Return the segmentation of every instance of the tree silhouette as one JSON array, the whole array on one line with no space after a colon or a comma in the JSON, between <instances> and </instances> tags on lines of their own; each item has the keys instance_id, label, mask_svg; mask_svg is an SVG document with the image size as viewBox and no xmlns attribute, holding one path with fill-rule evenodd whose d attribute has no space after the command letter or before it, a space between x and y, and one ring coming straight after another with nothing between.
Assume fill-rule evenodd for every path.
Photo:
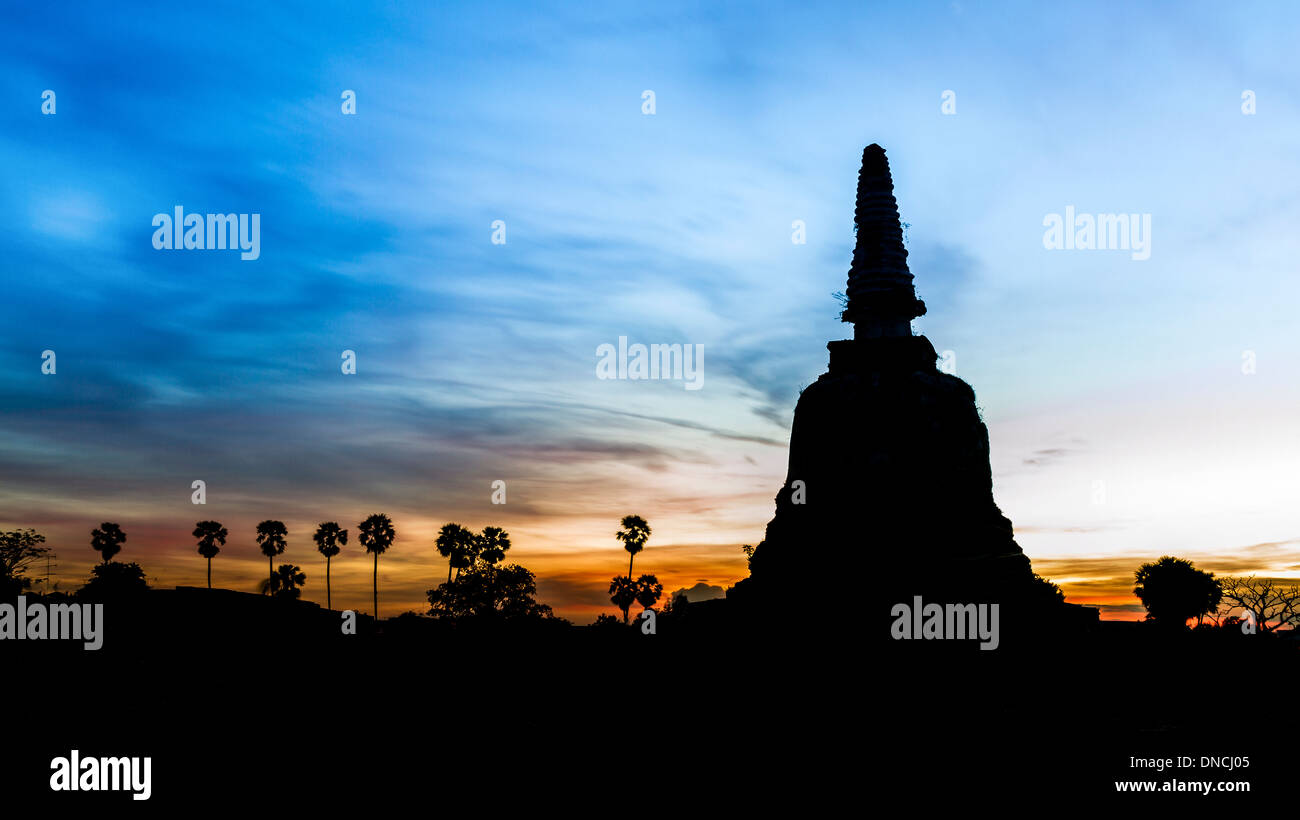
<instances>
[{"instance_id":1,"label":"tree silhouette","mask_svg":"<svg viewBox=\"0 0 1300 820\"><path fill-rule=\"evenodd\" d=\"M511 547L511 542L508 533L497 527L485 527L481 535L477 536L477 559L489 565L495 565L504 559L506 553Z\"/></svg>"},{"instance_id":2,"label":"tree silhouette","mask_svg":"<svg viewBox=\"0 0 1300 820\"><path fill-rule=\"evenodd\" d=\"M32 583L25 575L25 571L31 566L52 556L51 548L43 546L46 537L33 529L0 532L0 597L6 598L19 594Z\"/></svg>"},{"instance_id":3,"label":"tree silhouette","mask_svg":"<svg viewBox=\"0 0 1300 820\"><path fill-rule=\"evenodd\" d=\"M627 576L617 576L612 579L609 589L611 602L622 611L624 624L629 623L629 608L636 600L638 589L638 585Z\"/></svg>"},{"instance_id":4,"label":"tree silhouette","mask_svg":"<svg viewBox=\"0 0 1300 820\"><path fill-rule=\"evenodd\" d=\"M217 521L199 521L196 525L192 535L198 539L198 553L207 559L207 587L211 590L211 559L220 552L220 546L225 545L228 535L228 530Z\"/></svg>"},{"instance_id":5,"label":"tree silhouette","mask_svg":"<svg viewBox=\"0 0 1300 820\"><path fill-rule=\"evenodd\" d=\"M103 563L108 563L121 549L121 544L126 540L126 536L117 523L103 522L98 529L91 530L91 547L102 554Z\"/></svg>"},{"instance_id":6,"label":"tree silhouette","mask_svg":"<svg viewBox=\"0 0 1300 820\"><path fill-rule=\"evenodd\" d=\"M274 583L271 579L274 574L271 561L274 557L283 553L287 545L286 539L287 529L283 522L275 520L264 520L257 525L256 532L256 539L262 551L268 558L268 589Z\"/></svg>"},{"instance_id":7,"label":"tree silhouette","mask_svg":"<svg viewBox=\"0 0 1300 820\"><path fill-rule=\"evenodd\" d=\"M1230 610L1239 608L1250 613L1257 630L1262 633L1271 632L1289 623L1300 623L1300 587L1294 585L1282 586L1272 579L1262 579L1251 576L1246 577L1226 576L1221 581L1222 595Z\"/></svg>"},{"instance_id":8,"label":"tree silhouette","mask_svg":"<svg viewBox=\"0 0 1300 820\"><path fill-rule=\"evenodd\" d=\"M1184 627L1188 619L1202 616L1217 609L1222 595L1221 587L1214 574L1196 569L1191 561L1163 555L1157 562L1143 564L1135 573L1136 586L1133 591L1147 609L1149 620L1171 627Z\"/></svg>"},{"instance_id":9,"label":"tree silhouette","mask_svg":"<svg viewBox=\"0 0 1300 820\"><path fill-rule=\"evenodd\" d=\"M389 548L397 536L391 521L386 514L373 514L358 525L359 541L366 551L374 555L373 593L374 597L374 619L379 620L377 588L377 569L379 556Z\"/></svg>"},{"instance_id":10,"label":"tree silhouette","mask_svg":"<svg viewBox=\"0 0 1300 820\"><path fill-rule=\"evenodd\" d=\"M138 563L105 562L93 567L91 577L83 587L76 593L78 598L93 600L99 600L130 597L144 592L149 589L144 571Z\"/></svg>"},{"instance_id":11,"label":"tree silhouette","mask_svg":"<svg viewBox=\"0 0 1300 820\"><path fill-rule=\"evenodd\" d=\"M319 552L327 558L327 609L332 609L332 599L330 581L330 562L332 557L339 554L341 545L347 545L348 531L340 528L338 522L323 522L318 527L313 537Z\"/></svg>"},{"instance_id":12,"label":"tree silhouette","mask_svg":"<svg viewBox=\"0 0 1300 820\"><path fill-rule=\"evenodd\" d=\"M301 593L300 587L306 582L306 577L299 567L289 564L281 564L264 584L266 590L274 597L296 599L300 597Z\"/></svg>"},{"instance_id":13,"label":"tree silhouette","mask_svg":"<svg viewBox=\"0 0 1300 820\"><path fill-rule=\"evenodd\" d=\"M536 589L535 577L532 572L517 564L502 566L481 562L457 578L427 592L431 606L429 614L442 617L459 618L467 617L517 619L524 618L551 618L551 608L534 600Z\"/></svg>"},{"instance_id":14,"label":"tree silhouette","mask_svg":"<svg viewBox=\"0 0 1300 820\"><path fill-rule=\"evenodd\" d=\"M651 533L651 529L646 520L640 516L634 515L627 515L622 520L622 529L616 534L616 538L623 542L625 549L630 553L628 578L631 578L633 561L636 554L643 549Z\"/></svg>"},{"instance_id":15,"label":"tree silhouette","mask_svg":"<svg viewBox=\"0 0 1300 820\"><path fill-rule=\"evenodd\" d=\"M470 530L456 523L443 524L435 543L438 552L449 560L448 582L452 581L452 570L468 569L473 563L472 559L477 550L476 543L476 537Z\"/></svg>"},{"instance_id":16,"label":"tree silhouette","mask_svg":"<svg viewBox=\"0 0 1300 820\"><path fill-rule=\"evenodd\" d=\"M662 584L658 582L657 577L652 574L644 574L638 578L636 583L635 600L645 609L652 607L659 599L663 590Z\"/></svg>"}]
</instances>

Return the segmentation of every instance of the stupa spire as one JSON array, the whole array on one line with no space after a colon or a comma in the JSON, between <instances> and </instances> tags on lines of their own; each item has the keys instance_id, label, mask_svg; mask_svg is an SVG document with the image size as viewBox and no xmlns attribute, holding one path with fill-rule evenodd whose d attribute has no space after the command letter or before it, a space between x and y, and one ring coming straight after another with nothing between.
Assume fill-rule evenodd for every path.
<instances>
[{"instance_id":1,"label":"stupa spire","mask_svg":"<svg viewBox=\"0 0 1300 820\"><path fill-rule=\"evenodd\" d=\"M926 313L925 303L916 298L912 275L907 266L907 252L903 245L901 228L889 165L883 147L873 143L864 149L858 181L855 215L856 243L847 289L848 304L842 315L842 321L855 323L855 338L911 335L910 320Z\"/></svg>"}]
</instances>

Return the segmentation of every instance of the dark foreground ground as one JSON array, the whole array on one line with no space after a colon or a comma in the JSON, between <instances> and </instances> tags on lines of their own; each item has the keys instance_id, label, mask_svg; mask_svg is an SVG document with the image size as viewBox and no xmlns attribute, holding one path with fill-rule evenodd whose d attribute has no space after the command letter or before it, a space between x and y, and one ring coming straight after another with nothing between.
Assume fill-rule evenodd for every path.
<instances>
[{"instance_id":1,"label":"dark foreground ground","mask_svg":"<svg viewBox=\"0 0 1300 820\"><path fill-rule=\"evenodd\" d=\"M130 813L223 807L285 814L361 800L368 816L474 811L478 814L647 815L663 812L725 816L756 808L766 815L817 817L898 807L923 817L950 803L995 809L1027 804L1045 813L1101 801L1138 811L1224 812L1248 803L1289 804L1295 768L1295 643L1222 633L1166 637L1136 625L1107 625L1073 636L1045 636L987 653L947 644L869 640L853 622L790 628L775 616L708 607L675 622L662 617L657 634L551 625L472 627L405 618L342 636L337 612L232 593L151 592L143 603L107 605L104 649L86 653L77 644L0 643L4 727L0 758L0 806ZM83 756L150 756L154 796L145 804L123 794L50 792L50 761L75 749ZM1117 795L1115 781L1247 781L1251 793ZM1129 758L1193 758L1196 768L1134 769ZM1249 758L1248 768L1202 768L1202 756Z\"/></svg>"}]
</instances>

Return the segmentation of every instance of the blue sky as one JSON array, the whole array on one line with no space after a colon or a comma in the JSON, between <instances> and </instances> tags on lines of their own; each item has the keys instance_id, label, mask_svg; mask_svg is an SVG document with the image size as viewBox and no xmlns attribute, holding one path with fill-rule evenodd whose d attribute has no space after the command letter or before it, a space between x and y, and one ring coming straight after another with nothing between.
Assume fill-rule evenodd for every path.
<instances>
[{"instance_id":1,"label":"blue sky","mask_svg":"<svg viewBox=\"0 0 1300 820\"><path fill-rule=\"evenodd\" d=\"M1097 575L1077 561L1172 551L1230 563L1260 544L1282 545L1247 568L1290 573L1300 525L1282 508L1297 490L1300 290L1295 9L1283 4L1091 4L1072 9L1023 4L654 5L307 4L10 10L1 34L0 225L7 271L0 330L0 524L45 529L73 580L93 559L85 534L102 519L121 520L161 583L195 583L204 571L187 533L196 517L219 517L246 538L223 553L233 586L252 587L262 568L250 531L261 517L285 518L300 562L315 567L306 531L315 521L390 511L409 547L393 551L388 585L413 609L440 570L428 542L442 521L505 525L546 594L580 617L603 606L599 578L618 570L617 518L635 510L658 526L644 560L676 586L731 583L745 571L737 545L758 541L782 478L794 400L826 367L825 341L849 335L835 316L852 250L852 194L862 146L877 141L888 150L918 289L931 312L916 323L975 388L991 431L997 497L1036 564L1072 578ZM179 205L190 211L262 214L262 256L153 249L151 217ZM595 348L618 339L705 345L705 387L595 379ZM1152 258L1138 262L1122 251L1045 251L1043 218L1070 205L1081 212L1151 214ZM207 480L210 503L196 515L189 483ZM508 481L508 505L489 504L494 479ZM341 350L357 351L357 375L339 373ZM58 374L40 374L43 349L57 351ZM40 114L42 90L57 92L57 114ZM342 90L356 90L357 114L340 113ZM807 244L791 243L792 221L806 222ZM956 92L956 114L940 113L943 91ZM490 242L496 219L506 222L506 245ZM1257 114L1241 113L1245 89L1256 93ZM1245 350L1255 352L1257 373L1240 372ZM655 91L655 115L641 113L645 89Z\"/></svg>"}]
</instances>

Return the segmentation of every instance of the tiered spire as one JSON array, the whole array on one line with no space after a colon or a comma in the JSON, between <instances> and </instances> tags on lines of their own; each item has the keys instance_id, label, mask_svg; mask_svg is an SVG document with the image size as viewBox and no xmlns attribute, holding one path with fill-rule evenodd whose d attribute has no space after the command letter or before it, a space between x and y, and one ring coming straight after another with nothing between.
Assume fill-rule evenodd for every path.
<instances>
[{"instance_id":1,"label":"tiered spire","mask_svg":"<svg viewBox=\"0 0 1300 820\"><path fill-rule=\"evenodd\" d=\"M872 143L864 151L858 183L855 219L857 238L847 289L848 305L842 315L842 321L855 323L855 338L910 335L910 320L926 313L925 303L916 298L912 275L908 268L891 174L884 149Z\"/></svg>"}]
</instances>

